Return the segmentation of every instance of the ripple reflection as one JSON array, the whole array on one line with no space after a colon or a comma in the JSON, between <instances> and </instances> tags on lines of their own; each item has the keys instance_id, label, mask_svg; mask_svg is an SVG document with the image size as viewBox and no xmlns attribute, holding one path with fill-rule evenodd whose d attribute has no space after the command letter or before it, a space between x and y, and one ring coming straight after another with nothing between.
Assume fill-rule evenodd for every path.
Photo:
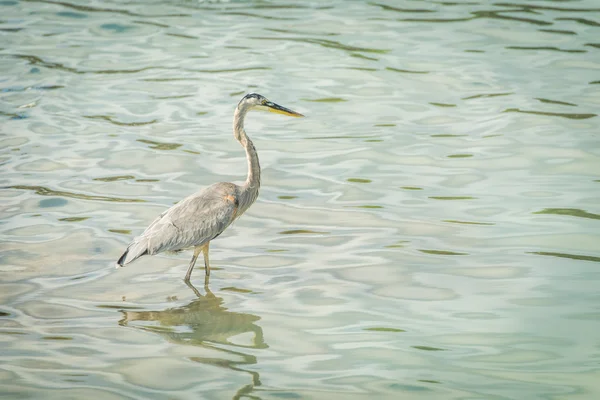
<instances>
[{"instance_id":1,"label":"ripple reflection","mask_svg":"<svg viewBox=\"0 0 600 400\"><path fill-rule=\"evenodd\" d=\"M248 373L252 376L252 383L244 386L237 391L236 399L253 391L255 387L261 385L259 373L241 368L244 366L257 364L256 356L232 349L229 347L248 349L265 349L269 346L265 343L262 328L255 323L261 318L253 314L228 311L223 305L223 298L215 296L206 284L204 288L206 292L204 296L189 282L188 285L198 298L186 305L157 311L141 311L121 310L123 317L118 323L122 326L130 326L134 328L158 334L170 342L177 344L199 346L211 351L212 356L190 357L192 361L217 367ZM246 339L245 334L251 334L251 340ZM221 356L215 358L214 351Z\"/></svg>"}]
</instances>

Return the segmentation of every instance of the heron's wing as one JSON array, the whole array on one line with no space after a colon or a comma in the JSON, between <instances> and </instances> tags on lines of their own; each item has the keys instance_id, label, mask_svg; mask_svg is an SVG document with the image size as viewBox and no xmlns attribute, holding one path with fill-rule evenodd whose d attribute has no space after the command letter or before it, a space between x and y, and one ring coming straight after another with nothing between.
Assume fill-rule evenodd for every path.
<instances>
[{"instance_id":1,"label":"heron's wing","mask_svg":"<svg viewBox=\"0 0 600 400\"><path fill-rule=\"evenodd\" d=\"M222 233L229 224L233 221L238 203L238 192L234 184L227 183L219 183L208 187L186 198L163 213L151 224L137 240L144 240L148 254L154 254L164 251L172 251L202 245Z\"/></svg>"}]
</instances>

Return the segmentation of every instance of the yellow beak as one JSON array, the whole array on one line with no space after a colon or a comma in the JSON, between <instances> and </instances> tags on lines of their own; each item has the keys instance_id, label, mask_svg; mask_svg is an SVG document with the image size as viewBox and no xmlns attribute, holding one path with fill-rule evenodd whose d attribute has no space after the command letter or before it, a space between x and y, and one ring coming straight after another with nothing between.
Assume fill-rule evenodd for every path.
<instances>
[{"instance_id":1,"label":"yellow beak","mask_svg":"<svg viewBox=\"0 0 600 400\"><path fill-rule=\"evenodd\" d=\"M303 117L305 116L301 114L284 107L277 104L270 102L268 102L264 104L270 112L281 114L294 117Z\"/></svg>"}]
</instances>

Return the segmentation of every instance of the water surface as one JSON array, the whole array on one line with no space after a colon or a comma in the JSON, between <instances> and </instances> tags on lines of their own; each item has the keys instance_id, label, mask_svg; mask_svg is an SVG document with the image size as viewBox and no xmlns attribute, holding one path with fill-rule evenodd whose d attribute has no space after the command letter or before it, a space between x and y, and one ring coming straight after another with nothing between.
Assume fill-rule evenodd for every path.
<instances>
[{"instance_id":1,"label":"water surface","mask_svg":"<svg viewBox=\"0 0 600 400\"><path fill-rule=\"evenodd\" d=\"M600 6L597 1L455 2L421 1L232 2L0 0L0 196L0 341L0 391L4 398L351 399L594 399L600 396L599 288L600 246L600 95ZM112 267L124 248L158 213L198 188L219 181L244 181L245 155L231 133L232 110L246 92L258 92L309 117L302 120L256 113L249 116L246 127L260 154L264 182L258 202L210 247L214 272L207 288L198 270L191 289L182 282L191 253L147 257L119 271Z\"/></svg>"}]
</instances>

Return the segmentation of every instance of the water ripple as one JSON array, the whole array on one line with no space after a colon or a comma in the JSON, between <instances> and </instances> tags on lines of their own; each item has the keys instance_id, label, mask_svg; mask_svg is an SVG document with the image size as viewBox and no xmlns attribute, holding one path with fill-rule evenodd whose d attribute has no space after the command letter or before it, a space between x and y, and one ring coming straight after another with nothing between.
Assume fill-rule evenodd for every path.
<instances>
[{"instance_id":1,"label":"water ripple","mask_svg":"<svg viewBox=\"0 0 600 400\"><path fill-rule=\"evenodd\" d=\"M551 6L527 4L509 3L504 3L500 2L493 5L500 7L516 7L521 8L525 10L547 10L563 12L600 12L600 8L583 8L561 7Z\"/></svg>"},{"instance_id":2,"label":"water ripple","mask_svg":"<svg viewBox=\"0 0 600 400\"><path fill-rule=\"evenodd\" d=\"M389 52L389 50L363 47L352 46L343 44L339 42L326 39L308 38L280 37L251 37L251 39L264 40L287 41L307 43L312 44L316 44L323 47L327 48L331 48L343 50L347 51L360 52L375 53L384 54Z\"/></svg>"},{"instance_id":3,"label":"water ripple","mask_svg":"<svg viewBox=\"0 0 600 400\"><path fill-rule=\"evenodd\" d=\"M21 0L29 3L42 3L58 5L73 9L80 11L101 13L120 14L129 16L146 17L190 17L190 14L179 13L162 15L160 14L142 14L133 12L128 10L118 9L113 9L97 7L86 6L74 4L66 2L55 1L51 0Z\"/></svg>"},{"instance_id":4,"label":"water ripple","mask_svg":"<svg viewBox=\"0 0 600 400\"><path fill-rule=\"evenodd\" d=\"M598 4L593 0L573 2L388 1L307 3L303 2L112 0L2 1L0 61L2 199L0 231L0 338L0 392L20 397L59 398L198 398L417 398L556 398L571 393L596 393L597 369L588 349L596 347L598 267L597 96ZM244 93L257 91L290 108L304 106L311 118L295 120L259 113L249 114L246 129L257 147L263 169L261 193L256 203L210 246L213 271L208 290L189 289L182 281L192 252L144 257L117 271L113 264L131 240L170 204L217 181L244 181L245 155L230 133L233 110ZM204 282L202 271L196 271L193 282Z\"/></svg>"},{"instance_id":5,"label":"water ripple","mask_svg":"<svg viewBox=\"0 0 600 400\"><path fill-rule=\"evenodd\" d=\"M597 114L587 113L562 113L548 112L529 110L523 110L515 108L505 109L504 112L511 112L527 114L548 116L565 118L568 119L580 120L592 118L597 116Z\"/></svg>"},{"instance_id":6,"label":"water ripple","mask_svg":"<svg viewBox=\"0 0 600 400\"><path fill-rule=\"evenodd\" d=\"M85 115L82 117L90 119L98 119L107 121L111 123L112 124L119 126L141 126L153 124L157 122L157 120L155 119L150 121L136 122L123 122L115 120L113 117L105 115Z\"/></svg>"},{"instance_id":7,"label":"water ripple","mask_svg":"<svg viewBox=\"0 0 600 400\"><path fill-rule=\"evenodd\" d=\"M415 9L394 7L387 5L376 3L368 3L374 6L378 6L387 11L393 11L403 13L427 13L436 12L435 10L425 9Z\"/></svg>"},{"instance_id":8,"label":"water ripple","mask_svg":"<svg viewBox=\"0 0 600 400\"><path fill-rule=\"evenodd\" d=\"M547 256L577 260L597 262L600 262L600 257L591 256L574 254L563 253L553 252L531 252L528 254L534 254L538 255Z\"/></svg>"},{"instance_id":9,"label":"water ripple","mask_svg":"<svg viewBox=\"0 0 600 400\"><path fill-rule=\"evenodd\" d=\"M532 214L564 215L571 216L582 218L596 219L600 220L600 214L590 213L584 210L579 209L565 208L547 208L540 211L535 212Z\"/></svg>"},{"instance_id":10,"label":"water ripple","mask_svg":"<svg viewBox=\"0 0 600 400\"><path fill-rule=\"evenodd\" d=\"M259 14L252 13L248 12L234 11L229 11L227 12L223 12L224 15L240 16L257 18L271 20L281 20L285 21L292 20L296 20L299 18L282 17L270 16Z\"/></svg>"},{"instance_id":11,"label":"water ripple","mask_svg":"<svg viewBox=\"0 0 600 400\"><path fill-rule=\"evenodd\" d=\"M81 70L72 67L68 67L61 63L57 63L46 61L39 57L38 56L22 54L9 54L11 55L4 55L26 60L33 65L39 65L47 68L60 70L77 74L134 74L149 70L156 70L167 69L162 67L145 67L136 69L118 70Z\"/></svg>"},{"instance_id":12,"label":"water ripple","mask_svg":"<svg viewBox=\"0 0 600 400\"><path fill-rule=\"evenodd\" d=\"M541 98L536 98L536 100L538 100L543 103L553 104L569 106L577 106L577 104L561 101L545 99Z\"/></svg>"},{"instance_id":13,"label":"water ripple","mask_svg":"<svg viewBox=\"0 0 600 400\"><path fill-rule=\"evenodd\" d=\"M556 18L557 21L573 21L579 23L583 25L598 27L600 26L600 23L589 19L581 18L567 18L561 17L563 18Z\"/></svg>"},{"instance_id":14,"label":"water ripple","mask_svg":"<svg viewBox=\"0 0 600 400\"><path fill-rule=\"evenodd\" d=\"M465 97L461 98L464 100L467 100L481 98L491 98L495 97L506 96L514 94L515 93L509 92L505 93L496 93L478 94Z\"/></svg>"},{"instance_id":15,"label":"water ripple","mask_svg":"<svg viewBox=\"0 0 600 400\"><path fill-rule=\"evenodd\" d=\"M421 71L402 69L390 67L386 67L386 70L402 73L417 74L427 74L430 72L428 71Z\"/></svg>"},{"instance_id":16,"label":"water ripple","mask_svg":"<svg viewBox=\"0 0 600 400\"><path fill-rule=\"evenodd\" d=\"M137 141L143 143L152 145L148 147L159 150L174 150L182 146L182 144L174 143L168 143L160 142L144 139L137 139Z\"/></svg>"},{"instance_id":17,"label":"water ripple","mask_svg":"<svg viewBox=\"0 0 600 400\"><path fill-rule=\"evenodd\" d=\"M33 191L38 195L45 196L52 196L63 197L87 200L130 203L135 202L135 203L144 202L146 200L138 199L132 199L112 197L69 192L65 191L55 190L41 186L13 185L15 186L7 186L2 189L30 190Z\"/></svg>"},{"instance_id":18,"label":"water ripple","mask_svg":"<svg viewBox=\"0 0 600 400\"><path fill-rule=\"evenodd\" d=\"M588 50L574 49L562 49L552 46L507 46L504 48L508 49L519 50L536 50L536 51L540 50L545 51L553 51L569 53L586 53L587 51Z\"/></svg>"}]
</instances>

